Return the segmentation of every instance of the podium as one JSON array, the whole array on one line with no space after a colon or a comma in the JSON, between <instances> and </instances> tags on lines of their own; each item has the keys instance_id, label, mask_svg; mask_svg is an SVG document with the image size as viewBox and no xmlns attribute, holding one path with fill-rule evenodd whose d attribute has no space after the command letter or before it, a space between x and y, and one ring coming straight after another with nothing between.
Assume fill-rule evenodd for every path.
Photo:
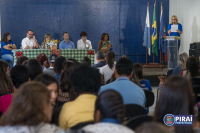
<instances>
[{"instance_id":1,"label":"podium","mask_svg":"<svg viewBox=\"0 0 200 133\"><path fill-rule=\"evenodd\" d=\"M178 53L179 55L178 50L178 46L180 38L181 37L172 36L168 36L164 39L167 41L167 47L166 45L167 51L167 61L168 69L172 69L176 67L178 64Z\"/></svg>"}]
</instances>

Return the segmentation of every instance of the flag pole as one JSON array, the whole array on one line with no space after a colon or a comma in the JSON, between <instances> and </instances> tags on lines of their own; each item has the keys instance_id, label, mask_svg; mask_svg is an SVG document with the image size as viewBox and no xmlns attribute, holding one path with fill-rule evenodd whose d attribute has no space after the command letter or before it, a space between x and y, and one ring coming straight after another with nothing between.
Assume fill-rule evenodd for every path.
<instances>
[{"instance_id":1,"label":"flag pole","mask_svg":"<svg viewBox=\"0 0 200 133\"><path fill-rule=\"evenodd\" d=\"M160 49L160 66L161 64L162 59L161 61L162 54L161 56L162 53ZM161 4L161 8L160 12L162 12L162 1ZM160 17L160 19L161 19L161 18Z\"/></svg>"},{"instance_id":2,"label":"flag pole","mask_svg":"<svg viewBox=\"0 0 200 133\"><path fill-rule=\"evenodd\" d=\"M155 55L154 53L153 56L153 62L154 64ZM156 6L156 0L155 1L155 8Z\"/></svg>"},{"instance_id":3,"label":"flag pole","mask_svg":"<svg viewBox=\"0 0 200 133\"><path fill-rule=\"evenodd\" d=\"M147 62L148 58L148 54L147 56L148 52L148 48L146 46L146 66L147 64L148 60ZM149 1L147 5L149 8Z\"/></svg>"}]
</instances>

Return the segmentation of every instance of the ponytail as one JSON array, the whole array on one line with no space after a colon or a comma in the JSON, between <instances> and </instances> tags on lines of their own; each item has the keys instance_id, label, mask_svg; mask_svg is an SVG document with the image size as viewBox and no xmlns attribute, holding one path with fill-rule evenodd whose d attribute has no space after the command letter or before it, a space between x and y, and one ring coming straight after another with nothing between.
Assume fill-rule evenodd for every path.
<instances>
[{"instance_id":1,"label":"ponytail","mask_svg":"<svg viewBox=\"0 0 200 133\"><path fill-rule=\"evenodd\" d=\"M114 52L110 51L106 54L106 64L108 64L109 68L112 69L113 69L114 65L114 60L112 59L115 59L115 55Z\"/></svg>"}]
</instances>

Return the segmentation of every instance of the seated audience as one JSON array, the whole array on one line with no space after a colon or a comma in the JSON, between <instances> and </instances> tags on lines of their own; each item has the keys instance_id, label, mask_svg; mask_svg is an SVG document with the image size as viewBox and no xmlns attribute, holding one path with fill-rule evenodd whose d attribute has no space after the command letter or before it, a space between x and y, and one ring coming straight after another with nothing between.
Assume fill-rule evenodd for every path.
<instances>
[{"instance_id":1,"label":"seated audience","mask_svg":"<svg viewBox=\"0 0 200 133\"><path fill-rule=\"evenodd\" d=\"M81 39L77 41L77 49L92 49L92 45L90 40L87 40L87 33L84 31L83 30L80 34Z\"/></svg>"},{"instance_id":2,"label":"seated audience","mask_svg":"<svg viewBox=\"0 0 200 133\"><path fill-rule=\"evenodd\" d=\"M148 122L141 125L141 126L136 129L136 133L172 133L166 126L157 122Z\"/></svg>"},{"instance_id":3,"label":"seated audience","mask_svg":"<svg viewBox=\"0 0 200 133\"><path fill-rule=\"evenodd\" d=\"M104 52L100 51L99 50L96 54L96 56L97 64L95 64L91 67L98 68L102 67L106 65L105 56Z\"/></svg>"},{"instance_id":4,"label":"seated audience","mask_svg":"<svg viewBox=\"0 0 200 133\"><path fill-rule=\"evenodd\" d=\"M149 80L143 78L143 68L141 64L137 63L133 64L133 73L135 73L136 77L139 79L140 85L141 88L152 91L152 88L150 83Z\"/></svg>"},{"instance_id":5,"label":"seated audience","mask_svg":"<svg viewBox=\"0 0 200 133\"><path fill-rule=\"evenodd\" d=\"M178 66L175 67L173 71L172 75L183 75L183 74L186 70L186 62L188 58L188 54L184 52L180 54L179 57L178 62Z\"/></svg>"},{"instance_id":6,"label":"seated audience","mask_svg":"<svg viewBox=\"0 0 200 133\"><path fill-rule=\"evenodd\" d=\"M9 106L10 106L13 96L15 96L17 94L18 90L18 89L20 86L22 84L30 80L30 77L29 72L27 67L21 65L18 65L14 66L11 70L10 75L12 82L14 90L15 91L11 94L8 94L0 97L0 111L4 114Z\"/></svg>"},{"instance_id":7,"label":"seated audience","mask_svg":"<svg viewBox=\"0 0 200 133\"><path fill-rule=\"evenodd\" d=\"M60 56L56 58L54 64L54 70L55 74L54 77L58 82L58 84L60 84L60 80L62 67L63 63L66 59L65 57L61 56Z\"/></svg>"},{"instance_id":8,"label":"seated audience","mask_svg":"<svg viewBox=\"0 0 200 133\"><path fill-rule=\"evenodd\" d=\"M47 62L48 65L49 63L48 62L48 58L45 53L40 53L36 58L37 60L40 64L42 68L42 70L46 69L45 64L43 63Z\"/></svg>"},{"instance_id":9,"label":"seated audience","mask_svg":"<svg viewBox=\"0 0 200 133\"><path fill-rule=\"evenodd\" d=\"M173 76L175 77L169 77L165 82L160 93L160 97L155 109L154 119L155 121L163 123L163 119L166 114L183 115L194 115L194 101L193 90L190 82L186 78L177 76ZM188 133L192 133L192 129L196 129L196 128L200 129L199 126L199 122L197 122L194 118L193 125L194 126L173 126L169 127L173 132L180 133L184 133L182 132Z\"/></svg>"},{"instance_id":10,"label":"seated audience","mask_svg":"<svg viewBox=\"0 0 200 133\"><path fill-rule=\"evenodd\" d=\"M188 58L186 63L186 67L187 71L183 74L183 76L189 78L190 79L200 76L199 69L199 62L197 58L193 56L192 56Z\"/></svg>"},{"instance_id":11,"label":"seated audience","mask_svg":"<svg viewBox=\"0 0 200 133\"><path fill-rule=\"evenodd\" d=\"M2 133L23 133L21 132L29 133L34 132L41 133L39 132L52 133L59 133L64 132L60 128L54 125L49 124L50 120L51 122L52 112L53 107L50 98L50 92L46 87L46 86L39 82L29 82L31 83L26 83L21 86L20 87L18 92L14 98L8 110L2 117L0 121L0 126L1 124L0 131Z\"/></svg>"},{"instance_id":12,"label":"seated audience","mask_svg":"<svg viewBox=\"0 0 200 133\"><path fill-rule=\"evenodd\" d=\"M44 40L40 47L40 49L50 49L50 47L47 43L51 40L51 35L50 34L47 34L44 36Z\"/></svg>"},{"instance_id":13,"label":"seated audience","mask_svg":"<svg viewBox=\"0 0 200 133\"><path fill-rule=\"evenodd\" d=\"M43 70L43 73L46 73L52 76L54 76L55 75L54 68L55 59L58 57L56 54L51 54L49 57L49 61L48 61L50 65L50 67L46 69Z\"/></svg>"},{"instance_id":14,"label":"seated audience","mask_svg":"<svg viewBox=\"0 0 200 133\"><path fill-rule=\"evenodd\" d=\"M100 68L100 70L99 70L102 75L104 75L105 83L110 79L111 79L113 72L114 74L115 65L114 64L115 56L114 52L110 51L106 54L106 64L108 64Z\"/></svg>"},{"instance_id":15,"label":"seated audience","mask_svg":"<svg viewBox=\"0 0 200 133\"><path fill-rule=\"evenodd\" d=\"M10 33L6 32L3 34L3 36L1 40L1 47L2 59L3 59L9 62L10 69L13 67L14 61L12 50L15 49L17 49L16 45L14 43L11 39L11 37Z\"/></svg>"},{"instance_id":16,"label":"seated audience","mask_svg":"<svg viewBox=\"0 0 200 133\"><path fill-rule=\"evenodd\" d=\"M57 101L58 91L58 87L59 87L56 79L50 75L46 74L42 74L38 75L35 79L35 81L37 81L43 83L47 88L50 92L50 96L51 102L54 106L53 111L51 122L52 123L58 125L58 108Z\"/></svg>"},{"instance_id":17,"label":"seated audience","mask_svg":"<svg viewBox=\"0 0 200 133\"><path fill-rule=\"evenodd\" d=\"M88 125L82 129L88 132L97 133L135 133L130 129L120 124L123 122L125 114L125 111L122 98L120 94L117 92L111 89L103 92L99 95L96 101L95 107L94 118L96 124L90 125Z\"/></svg>"},{"instance_id":18,"label":"seated audience","mask_svg":"<svg viewBox=\"0 0 200 133\"><path fill-rule=\"evenodd\" d=\"M11 94L13 91L13 86L11 82L11 80L8 75L9 75L9 64L5 61L0 60L0 96L8 94Z\"/></svg>"},{"instance_id":19,"label":"seated audience","mask_svg":"<svg viewBox=\"0 0 200 133\"><path fill-rule=\"evenodd\" d=\"M121 95L123 99L124 104L137 104L143 107L145 107L146 100L144 92L140 87L131 81L130 80L131 76L132 78L133 70L133 64L131 60L127 58L120 58L117 63L116 65L115 72L116 80L113 82L104 86L102 86L99 92L100 95L102 92L111 88L121 94Z\"/></svg>"},{"instance_id":20,"label":"seated audience","mask_svg":"<svg viewBox=\"0 0 200 133\"><path fill-rule=\"evenodd\" d=\"M73 42L69 40L69 36L68 32L64 32L63 35L64 40L60 42L59 47L59 49L75 49L74 43Z\"/></svg>"},{"instance_id":21,"label":"seated audience","mask_svg":"<svg viewBox=\"0 0 200 133\"><path fill-rule=\"evenodd\" d=\"M70 81L70 78L71 74L75 68L76 67L79 65L78 61L74 59L69 59L65 60L62 66L62 72L60 80L60 84L59 88L60 87L58 95L58 101L59 107L63 107L61 106L66 102L75 100L77 96L76 92L74 91L74 87L72 85Z\"/></svg>"},{"instance_id":22,"label":"seated audience","mask_svg":"<svg viewBox=\"0 0 200 133\"><path fill-rule=\"evenodd\" d=\"M23 39L21 44L23 49L35 49L39 47L39 45L36 39L35 38L34 34L32 30L28 30L27 35L27 37Z\"/></svg>"},{"instance_id":23,"label":"seated audience","mask_svg":"<svg viewBox=\"0 0 200 133\"><path fill-rule=\"evenodd\" d=\"M27 58L29 57L23 56L22 57L18 57L16 63L16 65L22 65L23 62L30 59Z\"/></svg>"},{"instance_id":24,"label":"seated audience","mask_svg":"<svg viewBox=\"0 0 200 133\"><path fill-rule=\"evenodd\" d=\"M81 123L94 121L94 116L95 102L97 97L93 94L96 93L97 93L101 85L101 80L99 72L94 68L93 68L86 64L82 64L77 67L74 70L71 75L71 79L70 80L75 89L75 92L77 92L78 96L74 101L71 101L64 104L61 111L59 118L59 126L64 129L68 129L76 125Z\"/></svg>"},{"instance_id":25,"label":"seated audience","mask_svg":"<svg viewBox=\"0 0 200 133\"><path fill-rule=\"evenodd\" d=\"M98 50L96 51L101 51L105 53L106 54L109 50L110 52L110 50L112 46L112 45L111 41L109 41L109 35L107 33L103 33L101 37L101 40L98 45Z\"/></svg>"},{"instance_id":26,"label":"seated audience","mask_svg":"<svg viewBox=\"0 0 200 133\"><path fill-rule=\"evenodd\" d=\"M42 68L39 62L35 59L30 59L27 65L29 72L30 76L30 80L34 80L36 76L37 77L39 74L43 73Z\"/></svg>"},{"instance_id":27,"label":"seated audience","mask_svg":"<svg viewBox=\"0 0 200 133\"><path fill-rule=\"evenodd\" d=\"M82 63L85 63L91 66L91 62L90 58L88 58L87 56L83 58Z\"/></svg>"}]
</instances>

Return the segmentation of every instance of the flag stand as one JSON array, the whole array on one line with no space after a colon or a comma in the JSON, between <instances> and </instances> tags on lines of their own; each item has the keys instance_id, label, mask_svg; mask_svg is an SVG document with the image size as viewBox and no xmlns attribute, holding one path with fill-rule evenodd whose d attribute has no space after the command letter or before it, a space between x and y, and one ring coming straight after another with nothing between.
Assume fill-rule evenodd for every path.
<instances>
[{"instance_id":1,"label":"flag stand","mask_svg":"<svg viewBox=\"0 0 200 133\"><path fill-rule=\"evenodd\" d=\"M146 47L146 66L147 64L147 53L148 49Z\"/></svg>"}]
</instances>

